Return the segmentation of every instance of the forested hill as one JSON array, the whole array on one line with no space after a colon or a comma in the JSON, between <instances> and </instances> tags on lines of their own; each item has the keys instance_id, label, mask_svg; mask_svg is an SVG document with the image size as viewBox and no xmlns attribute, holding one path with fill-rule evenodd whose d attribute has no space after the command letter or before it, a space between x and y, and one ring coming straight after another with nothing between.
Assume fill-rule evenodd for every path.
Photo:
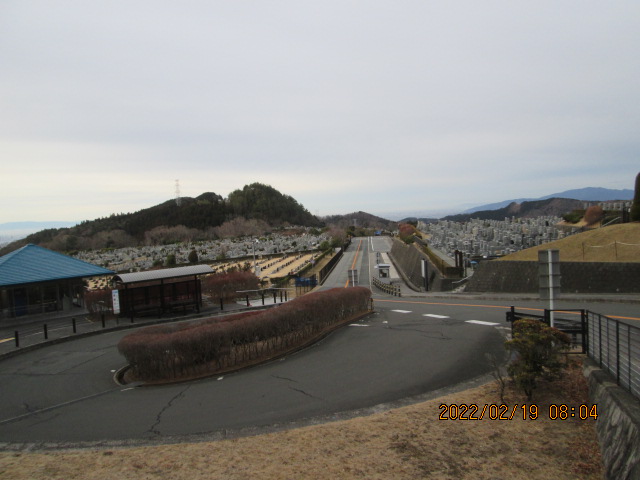
<instances>
[{"instance_id":1,"label":"forested hill","mask_svg":"<svg viewBox=\"0 0 640 480\"><path fill-rule=\"evenodd\" d=\"M322 220L328 225L332 225L346 230L352 227L355 229L364 229L387 230L392 231L398 229L398 223L376 216L360 211L342 215L335 215L322 217Z\"/></svg>"},{"instance_id":2,"label":"forested hill","mask_svg":"<svg viewBox=\"0 0 640 480\"><path fill-rule=\"evenodd\" d=\"M310 226L314 227L321 226L321 222L294 199L267 185L255 183L231 192L227 199L209 191L195 198L183 197L179 203L173 200L132 213L112 215L108 217L83 222L75 227L43 230L11 244L0 251L0 256L29 243L37 244L60 251L69 251L81 249L131 246L149 243L167 243L175 241L223 236L225 232L236 235L257 233L261 230L288 225Z\"/></svg>"}]
</instances>

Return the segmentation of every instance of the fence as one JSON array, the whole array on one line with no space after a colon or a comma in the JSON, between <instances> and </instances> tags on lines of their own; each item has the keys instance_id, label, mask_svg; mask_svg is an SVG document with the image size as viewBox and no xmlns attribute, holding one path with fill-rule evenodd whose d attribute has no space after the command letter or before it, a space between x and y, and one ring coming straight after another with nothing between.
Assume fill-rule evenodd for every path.
<instances>
[{"instance_id":1,"label":"fence","mask_svg":"<svg viewBox=\"0 0 640 480\"><path fill-rule=\"evenodd\" d=\"M401 295L401 290L399 286L385 283L374 277L373 280L373 285L384 292L388 294L400 297Z\"/></svg>"},{"instance_id":2,"label":"fence","mask_svg":"<svg viewBox=\"0 0 640 480\"><path fill-rule=\"evenodd\" d=\"M581 335L582 351L599 364L600 368L606 371L615 378L618 385L640 399L640 328L588 310L569 310L553 311L560 313L580 312L580 319L556 318L553 325L560 330L575 335ZM507 321L513 322L521 318L536 318L549 324L551 310L545 310L544 316L517 312L511 306L511 310L506 312Z\"/></svg>"},{"instance_id":3,"label":"fence","mask_svg":"<svg viewBox=\"0 0 640 480\"><path fill-rule=\"evenodd\" d=\"M344 252L350 244L351 240L350 237L345 243L339 250L324 267L320 270L319 275L319 283L323 284L326 279L336 265L338 263Z\"/></svg>"},{"instance_id":4,"label":"fence","mask_svg":"<svg viewBox=\"0 0 640 480\"><path fill-rule=\"evenodd\" d=\"M610 318L593 312L588 312L587 325L589 336L588 356L599 364L602 369L608 371L616 380L618 385L627 390L637 398L640 398L640 328Z\"/></svg>"}]
</instances>

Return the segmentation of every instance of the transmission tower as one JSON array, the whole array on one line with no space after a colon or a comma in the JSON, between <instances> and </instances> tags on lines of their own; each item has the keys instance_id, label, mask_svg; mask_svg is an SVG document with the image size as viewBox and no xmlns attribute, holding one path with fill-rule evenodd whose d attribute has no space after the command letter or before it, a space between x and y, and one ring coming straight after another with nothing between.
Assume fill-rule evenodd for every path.
<instances>
[{"instance_id":1,"label":"transmission tower","mask_svg":"<svg viewBox=\"0 0 640 480\"><path fill-rule=\"evenodd\" d=\"M180 206L181 204L180 189L179 183L179 179L176 179L175 182L175 201L177 206Z\"/></svg>"}]
</instances>

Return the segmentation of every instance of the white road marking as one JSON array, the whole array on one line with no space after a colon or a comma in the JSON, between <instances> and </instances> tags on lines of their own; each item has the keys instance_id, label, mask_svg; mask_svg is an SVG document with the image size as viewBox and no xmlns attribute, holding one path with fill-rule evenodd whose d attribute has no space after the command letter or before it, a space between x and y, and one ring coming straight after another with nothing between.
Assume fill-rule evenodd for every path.
<instances>
[{"instance_id":1,"label":"white road marking","mask_svg":"<svg viewBox=\"0 0 640 480\"><path fill-rule=\"evenodd\" d=\"M444 319L451 318L448 316L434 314L425 314L422 316L436 318L440 319Z\"/></svg>"},{"instance_id":2,"label":"white road marking","mask_svg":"<svg viewBox=\"0 0 640 480\"><path fill-rule=\"evenodd\" d=\"M394 312L406 314L407 313L412 313L412 311L402 310L390 310Z\"/></svg>"},{"instance_id":3,"label":"white road marking","mask_svg":"<svg viewBox=\"0 0 640 480\"><path fill-rule=\"evenodd\" d=\"M493 326L500 325L500 323L490 322L475 320L467 320L466 323L471 323L476 324L489 326Z\"/></svg>"},{"instance_id":4,"label":"white road marking","mask_svg":"<svg viewBox=\"0 0 640 480\"><path fill-rule=\"evenodd\" d=\"M362 327L367 327L370 325L358 324L349 324L349 326Z\"/></svg>"}]
</instances>

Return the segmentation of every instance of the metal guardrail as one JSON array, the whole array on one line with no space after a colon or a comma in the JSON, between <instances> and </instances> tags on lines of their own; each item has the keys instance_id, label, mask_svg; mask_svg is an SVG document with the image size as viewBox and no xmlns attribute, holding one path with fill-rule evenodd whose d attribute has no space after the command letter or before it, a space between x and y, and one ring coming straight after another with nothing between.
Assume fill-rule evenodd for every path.
<instances>
[{"instance_id":1,"label":"metal guardrail","mask_svg":"<svg viewBox=\"0 0 640 480\"><path fill-rule=\"evenodd\" d=\"M608 372L615 378L618 385L628 391L637 398L640 398L640 328L593 312L587 312L587 321L589 336L589 342L588 353L589 357L599 364L602 369Z\"/></svg>"},{"instance_id":2,"label":"metal guardrail","mask_svg":"<svg viewBox=\"0 0 640 480\"><path fill-rule=\"evenodd\" d=\"M401 295L401 290L399 286L389 284L385 283L374 277L373 280L373 285L384 292L388 294L400 297Z\"/></svg>"},{"instance_id":3,"label":"metal guardrail","mask_svg":"<svg viewBox=\"0 0 640 480\"><path fill-rule=\"evenodd\" d=\"M580 335L582 340L582 352L586 354L615 379L618 385L628 391L640 400L640 327L616 320L600 314L586 310L564 310L555 310L555 312L580 312L580 320L574 319L558 318L554 319L554 326L560 330L575 335ZM550 310L546 310L544 315L516 312L512 306L511 310L506 312L507 321L512 323L521 318L535 318L549 324L549 318Z\"/></svg>"},{"instance_id":4,"label":"metal guardrail","mask_svg":"<svg viewBox=\"0 0 640 480\"><path fill-rule=\"evenodd\" d=\"M569 309L553 310L545 309L543 315L539 315L527 313L516 312L513 305L510 310L506 312L506 320L511 323L513 332L513 326L515 321L520 319L527 318L536 319L550 326L551 322L551 314L554 313L554 327L563 332L571 335L572 344L581 346L581 352L572 351L568 353L587 353L589 340L586 319L586 310L578 309ZM578 318L563 317L556 314L570 314L579 315Z\"/></svg>"}]
</instances>

